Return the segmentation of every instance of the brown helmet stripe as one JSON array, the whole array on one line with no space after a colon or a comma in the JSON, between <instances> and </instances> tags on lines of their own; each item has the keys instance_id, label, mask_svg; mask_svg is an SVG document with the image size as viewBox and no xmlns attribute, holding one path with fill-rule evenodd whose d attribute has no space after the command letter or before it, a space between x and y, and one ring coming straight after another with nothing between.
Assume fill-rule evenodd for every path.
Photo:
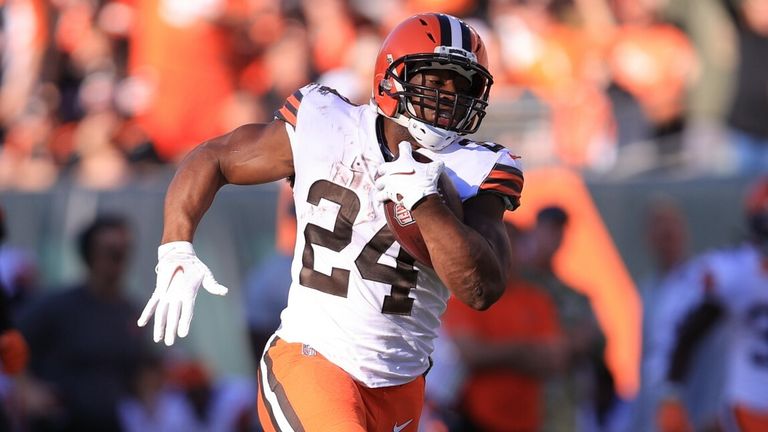
<instances>
[{"instance_id":1,"label":"brown helmet stripe","mask_svg":"<svg viewBox=\"0 0 768 432\"><path fill-rule=\"evenodd\" d=\"M451 26L449 17L443 14L437 14L439 22L440 28L440 46L452 46Z\"/></svg>"},{"instance_id":2,"label":"brown helmet stripe","mask_svg":"<svg viewBox=\"0 0 768 432\"><path fill-rule=\"evenodd\" d=\"M471 40L471 33L469 28L467 24L462 21L460 21L462 48L467 51L472 53Z\"/></svg>"}]
</instances>

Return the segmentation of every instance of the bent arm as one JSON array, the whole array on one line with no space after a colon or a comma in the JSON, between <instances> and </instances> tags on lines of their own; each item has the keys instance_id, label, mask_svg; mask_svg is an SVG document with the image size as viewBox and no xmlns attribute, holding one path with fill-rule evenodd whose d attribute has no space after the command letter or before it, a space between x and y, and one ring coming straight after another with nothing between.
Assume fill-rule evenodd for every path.
<instances>
[{"instance_id":1,"label":"bent arm","mask_svg":"<svg viewBox=\"0 0 768 432\"><path fill-rule=\"evenodd\" d=\"M669 382L678 384L684 382L688 372L694 352L699 345L720 320L724 313L724 307L716 301L709 299L688 314L679 328L667 376Z\"/></svg>"},{"instance_id":2,"label":"bent arm","mask_svg":"<svg viewBox=\"0 0 768 432\"><path fill-rule=\"evenodd\" d=\"M464 223L457 219L444 203L435 195L429 196L413 210L412 215L417 222L425 240L435 271L449 290L462 302L477 310L485 310L500 298L504 290L507 277L507 268L511 258L510 246L502 220L505 207L502 198L492 194L483 194L472 198L464 203Z\"/></svg>"},{"instance_id":3,"label":"bent arm","mask_svg":"<svg viewBox=\"0 0 768 432\"><path fill-rule=\"evenodd\" d=\"M276 120L268 124L249 124L241 126L229 133L203 143L191 151L180 164L166 194L164 209L164 227L162 243L177 241L192 241L194 233L203 215L211 205L216 194L221 187L227 184L245 185L266 183L288 177L294 174L292 156L289 139L284 122Z\"/></svg>"}]
</instances>

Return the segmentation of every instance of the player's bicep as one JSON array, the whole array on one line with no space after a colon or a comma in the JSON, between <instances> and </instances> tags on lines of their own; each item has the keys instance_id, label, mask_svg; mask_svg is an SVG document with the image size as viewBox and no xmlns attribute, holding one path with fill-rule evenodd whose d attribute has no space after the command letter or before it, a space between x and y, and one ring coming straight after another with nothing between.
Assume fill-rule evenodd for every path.
<instances>
[{"instance_id":1,"label":"player's bicep","mask_svg":"<svg viewBox=\"0 0 768 432\"><path fill-rule=\"evenodd\" d=\"M239 127L231 132L208 143L210 147L214 150L219 163L221 172L228 183L241 185L265 183L289 177L294 174L292 152L285 122L277 119L267 124L247 124Z\"/></svg>"}]
</instances>

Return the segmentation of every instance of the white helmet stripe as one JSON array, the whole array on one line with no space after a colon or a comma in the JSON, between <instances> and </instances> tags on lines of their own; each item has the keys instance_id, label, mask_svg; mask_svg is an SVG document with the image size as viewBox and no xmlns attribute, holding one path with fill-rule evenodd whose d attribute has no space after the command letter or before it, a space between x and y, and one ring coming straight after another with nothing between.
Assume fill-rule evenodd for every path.
<instances>
[{"instance_id":1,"label":"white helmet stripe","mask_svg":"<svg viewBox=\"0 0 768 432\"><path fill-rule=\"evenodd\" d=\"M451 46L453 47L462 48L468 51L470 50L462 45L462 28L460 21L456 18L452 16L448 16L450 24L451 34Z\"/></svg>"}]
</instances>

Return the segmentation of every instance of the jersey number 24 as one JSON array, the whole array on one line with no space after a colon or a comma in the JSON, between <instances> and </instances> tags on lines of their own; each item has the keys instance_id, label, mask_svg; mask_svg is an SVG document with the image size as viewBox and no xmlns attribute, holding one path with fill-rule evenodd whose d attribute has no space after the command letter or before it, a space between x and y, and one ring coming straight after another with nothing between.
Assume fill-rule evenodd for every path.
<instances>
[{"instance_id":1,"label":"jersey number 24","mask_svg":"<svg viewBox=\"0 0 768 432\"><path fill-rule=\"evenodd\" d=\"M350 270L333 268L329 276L314 269L314 251L312 245L325 247L335 252L340 252L352 242L353 224L360 210L360 201L354 191L326 180L318 180L310 186L307 202L317 206L322 198L340 205L332 232L310 222L304 230L305 244L302 256L302 266L299 279L301 285L333 295L347 297L349 286ZM391 285L391 293L384 298L381 312L386 314L411 315L414 299L409 297L410 290L416 287L418 271L413 267L414 259L401 248L396 259L396 268L377 262L396 241L386 223L365 246L354 262L363 279Z\"/></svg>"}]
</instances>

